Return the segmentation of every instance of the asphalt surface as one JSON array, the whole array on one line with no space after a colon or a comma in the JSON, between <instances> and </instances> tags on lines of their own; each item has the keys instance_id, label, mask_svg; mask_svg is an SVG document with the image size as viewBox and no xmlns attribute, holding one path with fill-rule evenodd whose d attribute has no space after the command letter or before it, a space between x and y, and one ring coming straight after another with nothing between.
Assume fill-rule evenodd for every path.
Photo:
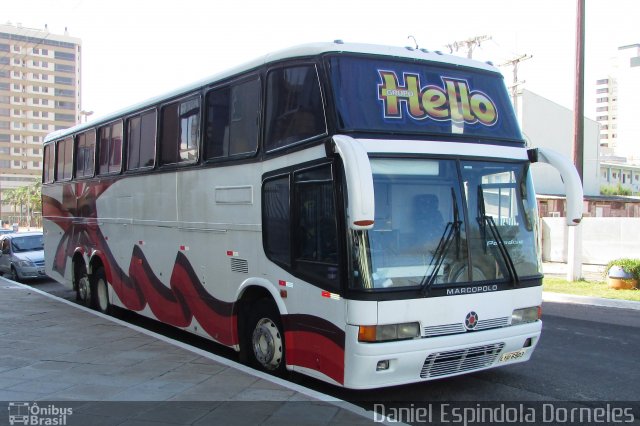
<instances>
[{"instance_id":1,"label":"asphalt surface","mask_svg":"<svg viewBox=\"0 0 640 426\"><path fill-rule=\"evenodd\" d=\"M453 378L396 387L363 391L354 391L337 388L301 375L292 374L287 377L288 383L345 401L369 411L395 407L420 406L433 403L486 404L508 402L512 404L523 402L530 404L570 404L594 409L611 403L634 408L636 414L634 419L640 418L638 386L640 378L637 362L640 351L640 304L631 304L635 309L602 306L580 303L561 303L555 302L543 302L543 330L541 340L530 362L485 371ZM205 340L132 314L121 313L119 317L129 322L230 360L235 362L235 353ZM41 281L30 285L69 300L75 299L73 293L55 282Z\"/></svg>"}]
</instances>

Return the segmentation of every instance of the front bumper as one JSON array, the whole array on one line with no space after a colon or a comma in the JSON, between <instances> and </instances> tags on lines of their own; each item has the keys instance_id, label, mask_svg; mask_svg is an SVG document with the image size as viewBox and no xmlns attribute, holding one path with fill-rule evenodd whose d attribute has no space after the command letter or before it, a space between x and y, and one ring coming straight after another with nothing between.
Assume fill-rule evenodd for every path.
<instances>
[{"instance_id":1,"label":"front bumper","mask_svg":"<svg viewBox=\"0 0 640 426\"><path fill-rule=\"evenodd\" d=\"M348 388L361 389L392 386L454 376L495 367L508 365L525 361L529 359L539 340L542 321L532 323L489 330L444 336L383 343L361 343L357 342L358 330L357 326L347 326L346 335L346 345L350 346L345 352L345 371L344 386ZM377 371L378 361L389 361L389 369Z\"/></svg>"},{"instance_id":2,"label":"front bumper","mask_svg":"<svg viewBox=\"0 0 640 426\"><path fill-rule=\"evenodd\" d=\"M19 279L29 279L42 278L46 277L45 268L44 264L43 266L27 267L16 267L16 271Z\"/></svg>"}]
</instances>

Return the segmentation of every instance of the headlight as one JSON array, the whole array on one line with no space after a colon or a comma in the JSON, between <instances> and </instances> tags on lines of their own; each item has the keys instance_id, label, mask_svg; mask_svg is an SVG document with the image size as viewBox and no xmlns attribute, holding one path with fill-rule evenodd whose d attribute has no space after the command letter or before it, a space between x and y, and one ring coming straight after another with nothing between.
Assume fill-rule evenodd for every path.
<instances>
[{"instance_id":1,"label":"headlight","mask_svg":"<svg viewBox=\"0 0 640 426\"><path fill-rule=\"evenodd\" d=\"M531 307L514 310L512 314L512 318L511 325L516 325L538 321L541 317L541 306L535 306Z\"/></svg>"},{"instance_id":2,"label":"headlight","mask_svg":"<svg viewBox=\"0 0 640 426\"><path fill-rule=\"evenodd\" d=\"M377 342L410 339L420 336L420 328L418 322L410 322L412 323L407 323L383 325L359 326L358 340L361 342Z\"/></svg>"},{"instance_id":3,"label":"headlight","mask_svg":"<svg viewBox=\"0 0 640 426\"><path fill-rule=\"evenodd\" d=\"M34 267L35 265L32 261L28 260L20 260L19 262L18 260L18 265L22 267Z\"/></svg>"}]
</instances>

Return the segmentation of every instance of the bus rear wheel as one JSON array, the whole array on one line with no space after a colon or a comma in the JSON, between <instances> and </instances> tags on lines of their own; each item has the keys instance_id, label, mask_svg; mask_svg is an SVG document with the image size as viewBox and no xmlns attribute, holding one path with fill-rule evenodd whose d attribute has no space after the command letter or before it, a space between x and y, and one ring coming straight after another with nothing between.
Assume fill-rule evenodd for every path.
<instances>
[{"instance_id":1,"label":"bus rear wheel","mask_svg":"<svg viewBox=\"0 0 640 426\"><path fill-rule=\"evenodd\" d=\"M78 280L76 292L76 300L86 307L91 307L92 303L92 291L90 281L85 271Z\"/></svg>"},{"instance_id":2,"label":"bus rear wheel","mask_svg":"<svg viewBox=\"0 0 640 426\"><path fill-rule=\"evenodd\" d=\"M94 307L99 311L105 314L111 314L111 305L109 299L108 286L104 269L100 266L92 275L91 287L94 299Z\"/></svg>"},{"instance_id":3,"label":"bus rear wheel","mask_svg":"<svg viewBox=\"0 0 640 426\"><path fill-rule=\"evenodd\" d=\"M266 300L260 300L253 307L253 311L247 332L246 340L248 345L251 362L255 367L268 372L272 372L282 374L285 370L284 335L280 321L280 316L272 302Z\"/></svg>"}]
</instances>

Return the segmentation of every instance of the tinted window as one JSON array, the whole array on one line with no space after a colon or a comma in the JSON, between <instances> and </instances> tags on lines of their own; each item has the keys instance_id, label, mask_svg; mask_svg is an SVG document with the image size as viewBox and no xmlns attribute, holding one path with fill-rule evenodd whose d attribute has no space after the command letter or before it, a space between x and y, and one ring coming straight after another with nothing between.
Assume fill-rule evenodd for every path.
<instances>
[{"instance_id":1,"label":"tinted window","mask_svg":"<svg viewBox=\"0 0 640 426\"><path fill-rule=\"evenodd\" d=\"M213 90L207 94L206 150L207 159L223 158L238 155L255 153L257 151L258 139L260 100L260 79L252 80Z\"/></svg>"},{"instance_id":2,"label":"tinted window","mask_svg":"<svg viewBox=\"0 0 640 426\"><path fill-rule=\"evenodd\" d=\"M132 170L154 166L155 154L156 126L156 111L154 110L142 114L129 119L128 124L128 156L127 169Z\"/></svg>"},{"instance_id":3,"label":"tinted window","mask_svg":"<svg viewBox=\"0 0 640 426\"><path fill-rule=\"evenodd\" d=\"M296 268L299 272L312 278L313 280L334 286L338 286L338 257L336 212L334 200L331 167L327 165L315 169L299 172L294 175L294 190L295 220L294 227L296 234L294 239L296 243L295 250Z\"/></svg>"},{"instance_id":4,"label":"tinted window","mask_svg":"<svg viewBox=\"0 0 640 426\"><path fill-rule=\"evenodd\" d=\"M521 141L522 137L503 78L499 73L469 69L444 67L427 61L374 59L339 56L329 60L331 85L336 103L338 125L342 130L442 136L500 139L511 141Z\"/></svg>"},{"instance_id":5,"label":"tinted window","mask_svg":"<svg viewBox=\"0 0 640 426\"><path fill-rule=\"evenodd\" d=\"M95 144L96 140L95 130L91 130L81 134L76 137L76 177L89 177L93 176L94 172Z\"/></svg>"},{"instance_id":6,"label":"tinted window","mask_svg":"<svg viewBox=\"0 0 640 426\"><path fill-rule=\"evenodd\" d=\"M98 173L101 174L118 173L121 169L122 147L122 128L123 130L122 120L100 128L99 135L99 150Z\"/></svg>"},{"instance_id":7,"label":"tinted window","mask_svg":"<svg viewBox=\"0 0 640 426\"><path fill-rule=\"evenodd\" d=\"M290 217L289 188L289 175L267 180L263 186L263 230L264 246L265 252L269 258L275 262L290 266Z\"/></svg>"},{"instance_id":8,"label":"tinted window","mask_svg":"<svg viewBox=\"0 0 640 426\"><path fill-rule=\"evenodd\" d=\"M315 66L311 65L305 65L274 70L270 72L267 79L266 118L266 135L265 146L268 151L276 149L302 141L325 133L326 129L322 99L318 77Z\"/></svg>"},{"instance_id":9,"label":"tinted window","mask_svg":"<svg viewBox=\"0 0 640 426\"><path fill-rule=\"evenodd\" d=\"M72 175L72 165L73 167L72 159L73 139L70 138L57 142L57 150L56 154L57 162L56 176L56 180L67 180L71 179Z\"/></svg>"},{"instance_id":10,"label":"tinted window","mask_svg":"<svg viewBox=\"0 0 640 426\"><path fill-rule=\"evenodd\" d=\"M53 181L54 177L54 164L55 166L53 151L53 147L56 145L48 145L44 147L44 155L43 178L43 183L48 183Z\"/></svg>"},{"instance_id":11,"label":"tinted window","mask_svg":"<svg viewBox=\"0 0 640 426\"><path fill-rule=\"evenodd\" d=\"M163 107L162 114L161 157L161 164L170 164L182 162L191 162L197 160L199 140L199 122L200 102L200 98L193 98L188 100L180 102L176 102Z\"/></svg>"}]
</instances>

